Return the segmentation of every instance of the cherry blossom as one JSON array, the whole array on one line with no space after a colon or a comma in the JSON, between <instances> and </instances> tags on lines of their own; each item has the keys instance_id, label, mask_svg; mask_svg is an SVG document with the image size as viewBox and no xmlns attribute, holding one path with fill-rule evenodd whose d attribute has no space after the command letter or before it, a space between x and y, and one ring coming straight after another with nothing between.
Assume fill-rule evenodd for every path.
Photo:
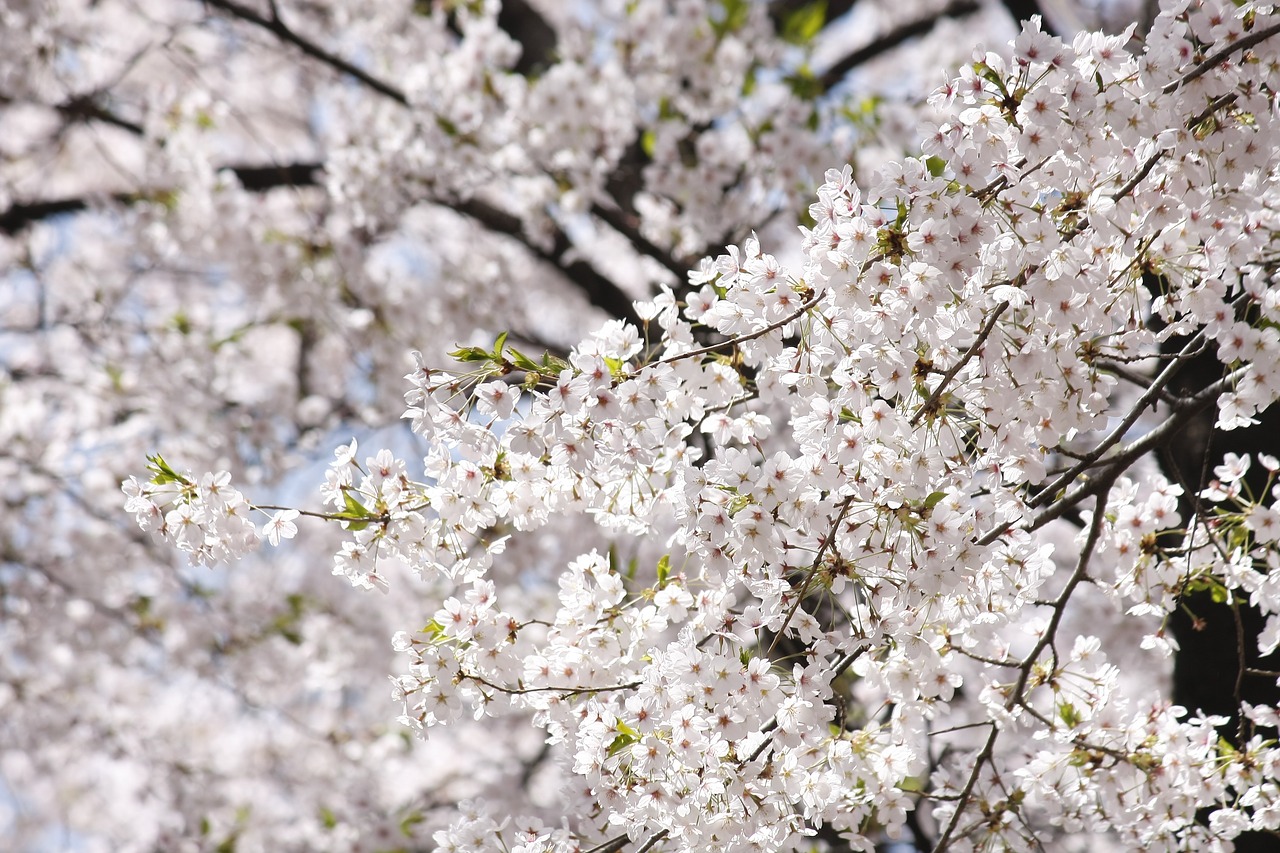
<instances>
[{"instance_id":1,"label":"cherry blossom","mask_svg":"<svg viewBox=\"0 0 1280 853\"><path fill-rule=\"evenodd\" d=\"M1067 35L1038 17L1013 28L999 5L861 2L842 23L818 5L730 0L399 4L102 1L20 4L0 12L4 333L0 338L0 470L7 474L0 697L13 741L0 750L5 830L29 847L57 832L81 849L596 850L874 849L896 839L920 849L1224 849L1280 828L1273 703L1248 687L1280 678L1263 657L1280 648L1280 521L1275 457L1232 436L1269 416L1280 389L1276 118L1280 22L1270 5L1182 0L1122 32ZM1208 626L1200 599L1233 614L1235 690L1225 711L1185 701L1164 676L1185 651L1174 620Z\"/></svg>"}]
</instances>

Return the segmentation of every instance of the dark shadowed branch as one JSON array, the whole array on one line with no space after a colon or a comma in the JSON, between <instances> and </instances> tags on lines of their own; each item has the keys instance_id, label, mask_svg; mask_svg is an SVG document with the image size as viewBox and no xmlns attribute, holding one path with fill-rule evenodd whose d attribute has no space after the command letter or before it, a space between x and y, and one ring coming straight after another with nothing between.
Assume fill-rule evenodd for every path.
<instances>
[{"instance_id":1,"label":"dark shadowed branch","mask_svg":"<svg viewBox=\"0 0 1280 853\"><path fill-rule=\"evenodd\" d=\"M828 90L839 84L849 72L914 38L927 34L943 19L959 17L977 12L980 5L974 0L953 0L945 8L930 16L894 27L870 43L852 52L823 73L820 80L823 89Z\"/></svg>"},{"instance_id":2,"label":"dark shadowed branch","mask_svg":"<svg viewBox=\"0 0 1280 853\"><path fill-rule=\"evenodd\" d=\"M1041 17L1041 29L1050 35L1061 35L1051 25L1044 14L1040 3L1035 0L1001 0L1001 4L1007 11L1016 24L1026 21L1037 15Z\"/></svg>"},{"instance_id":3,"label":"dark shadowed branch","mask_svg":"<svg viewBox=\"0 0 1280 853\"><path fill-rule=\"evenodd\" d=\"M232 0L204 0L206 5L245 22L251 23L272 33L281 41L292 45L305 54L340 72L351 76L367 87L405 106L409 105L408 97L399 89L385 82L294 31L276 14L269 18L262 16L253 9Z\"/></svg>"}]
</instances>

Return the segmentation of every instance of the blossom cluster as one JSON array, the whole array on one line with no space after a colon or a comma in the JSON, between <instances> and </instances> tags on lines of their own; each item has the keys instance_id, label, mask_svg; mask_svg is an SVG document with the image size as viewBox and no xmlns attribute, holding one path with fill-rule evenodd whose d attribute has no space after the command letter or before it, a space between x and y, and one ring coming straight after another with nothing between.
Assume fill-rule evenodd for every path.
<instances>
[{"instance_id":1,"label":"blossom cluster","mask_svg":"<svg viewBox=\"0 0 1280 853\"><path fill-rule=\"evenodd\" d=\"M273 545L296 536L297 528L293 521L300 516L299 510L285 509L275 512L259 529L249 517L254 510L241 492L231 486L231 474L225 471L204 474L198 481L188 475L178 474L159 455L151 457L152 478L144 482L135 477L128 478L121 487L127 497L125 509L133 514L140 527L188 554L192 563L210 565L239 559L256 549L264 537Z\"/></svg>"},{"instance_id":2,"label":"blossom cluster","mask_svg":"<svg viewBox=\"0 0 1280 853\"><path fill-rule=\"evenodd\" d=\"M537 523L511 494L534 491L551 511L583 511L635 535L665 535L677 550L641 581L595 553L571 564L561 578L561 609L548 627L500 610L485 586L446 603L425 634L399 638L414 667L396 683L410 723L428 729L460 713L446 693L486 714L511 705L531 710L553 744L566 743L587 813L638 843L661 838L676 849L779 849L827 824L858 846L902 829L914 785L933 791L940 843L1031 845L1048 833L1108 829L1134 844L1184 846L1274 827L1277 789L1264 769L1275 759L1259 737L1238 754L1221 752L1212 720L1119 697L1117 671L1086 636L1060 657L1056 627L1093 561L1115 555L1117 594L1166 612L1185 583L1168 583L1175 560L1146 545L1144 537L1177 525L1176 488L1157 479L1143 496L1122 474L1153 440L1129 432L1146 399L1114 423L1119 365L1152 353L1159 339L1146 317L1158 312L1174 330L1203 328L1230 373L1213 391L1223 429L1239 425L1275 399L1276 342L1256 313L1273 311L1265 247L1274 237L1274 214L1245 200L1273 169L1274 98L1246 59L1197 71L1188 63L1276 25L1263 10L1196 9L1160 17L1142 57L1125 50L1127 35L1082 37L1069 47L1030 25L1014 44L1012 59L985 53L934 97L945 117L928 132L924 159L888 166L863 190L847 170L829 172L804 239L805 264L790 272L752 240L690 275L699 292L682 303L670 293L639 307L650 346L608 326L553 369L519 364L518 354L494 352L492 375L523 369L529 403L505 405L515 388L488 381L458 408L469 384L452 375L417 371L408 414L423 434L455 453L483 448L491 513L523 529ZM1036 537L1062 509L1087 501L1075 570L1053 592L1051 548ZM496 843L471 819L438 839L457 850ZM1010 646L1009 627L1044 612L1029 648ZM854 721L832 686L848 673L860 715ZM977 745L931 730L985 731ZM686 439L694 427L709 437L706 457ZM795 663L769 659L776 647L799 650ZM1207 827L1196 823L1196 809L1217 807ZM524 849L552 849L557 832Z\"/></svg>"},{"instance_id":3,"label":"blossom cluster","mask_svg":"<svg viewBox=\"0 0 1280 853\"><path fill-rule=\"evenodd\" d=\"M563 351L607 314L632 317L630 302L659 275L682 283L691 256L753 229L787 229L808 203L824 166L856 156L865 165L913 146L919 88L934 81L933 66L964 57L970 37L1009 30L999 6L963 13L965 3L940 15L933 1L860 3L852 40L836 9L756 0L49 0L0 4L0 848L43 849L61 838L85 851L245 850L382 851L427 844L448 810L437 806L483 795L500 813L544 809L561 749L541 750L521 717L460 723L424 743L414 741L389 719L385 672L402 672L387 638L398 628L420 627L442 600L464 596L447 577L409 589L412 576L387 518L402 511L431 520L424 491L434 485L397 422L405 350L439 365L455 345L490 343L497 329L511 329L517 347ZM548 622L555 612L558 570L579 553L611 550L621 565L653 566L670 550L663 537L625 537L626 516L606 516L613 528L584 523L572 510L546 511L534 482L520 497L547 523L519 539L519 555L461 564ZM401 505L386 485L363 483L375 452L336 465L350 469L325 512L306 511L306 522L265 503L301 503L299 483L321 479L306 467L351 434L375 450L386 441L407 461ZM259 509L247 509L220 477L158 482L148 473L128 496L132 513L120 513L120 482L155 448L193 471L225 471ZM898 24L937 24L929 37L888 45L872 74L822 75L828 57L859 49ZM693 427L690 443L724 442L724 429L746 441L757 420L723 411ZM244 554L239 565L187 566L186 554L156 543L178 537L189 554L210 565ZM260 548L298 523L302 541L280 550ZM484 559L467 536L450 535L445 550ZM397 591L387 596L350 595L347 581ZM929 82L904 85L903 71L927 66ZM483 540L526 532L503 520Z\"/></svg>"},{"instance_id":4,"label":"blossom cluster","mask_svg":"<svg viewBox=\"0 0 1280 853\"><path fill-rule=\"evenodd\" d=\"M339 449L322 494L351 535L334 564L356 587L384 586L379 561L402 561L433 586L453 586L423 629L395 635L408 670L392 679L405 724L425 736L464 717L528 716L561 760L565 826L498 822L478 803L435 838L444 850L556 850L615 843L675 850L790 849L827 830L866 851L926 812L939 849L1031 849L1075 832L1110 832L1128 847L1224 849L1241 831L1280 829L1275 743L1256 733L1235 749L1218 740L1222 719L1123 695L1120 671L1088 632L1070 639L1063 628L1085 586L1101 586L1132 618L1164 617L1196 583L1244 596L1270 615L1262 647L1280 645L1275 504L1237 489L1246 461L1227 459L1203 499L1238 503L1214 522L1178 517L1179 486L1133 469L1196 412L1216 403L1219 428L1241 427L1280 396L1280 304L1276 279L1277 66L1280 20L1269 8L1210 1L1168 5L1137 55L1125 35L1082 35L1069 45L1028 23L1007 56L984 51L933 96L922 156L887 165L862 186L850 168L828 170L791 266L748 239L689 274L688 288L636 304L641 327L611 320L563 357L530 358L500 338L492 348L462 347L455 372L415 362L404 416L429 447L416 482L406 462L385 451L357 465L355 444ZM151 483L126 485L139 520L203 560L235 556L254 535L224 480L170 482L163 466ZM591 549L560 569L551 613L492 583L494 565L520 562L520 542L561 516L592 522L620 542L662 542L667 554L646 564ZM1177 334L1189 336L1174 365L1214 343L1224 378L1196 394L1173 395L1170 368L1134 374ZM1073 558L1054 552L1069 513L1080 519ZM1253 725L1274 725L1276 708L1241 708ZM1149 647L1168 643L1143 621ZM1182 529L1177 548L1159 535Z\"/></svg>"}]
</instances>

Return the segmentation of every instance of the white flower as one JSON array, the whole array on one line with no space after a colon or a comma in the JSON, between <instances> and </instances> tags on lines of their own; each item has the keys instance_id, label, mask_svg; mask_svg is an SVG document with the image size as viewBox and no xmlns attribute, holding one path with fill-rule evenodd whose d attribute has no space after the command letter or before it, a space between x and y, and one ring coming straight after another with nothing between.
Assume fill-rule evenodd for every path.
<instances>
[{"instance_id":1,"label":"white flower","mask_svg":"<svg viewBox=\"0 0 1280 853\"><path fill-rule=\"evenodd\" d=\"M292 521L300 516L299 510L287 510L277 511L265 525L261 533L273 546L278 546L282 539L286 540L294 538L297 532L297 527Z\"/></svg>"}]
</instances>

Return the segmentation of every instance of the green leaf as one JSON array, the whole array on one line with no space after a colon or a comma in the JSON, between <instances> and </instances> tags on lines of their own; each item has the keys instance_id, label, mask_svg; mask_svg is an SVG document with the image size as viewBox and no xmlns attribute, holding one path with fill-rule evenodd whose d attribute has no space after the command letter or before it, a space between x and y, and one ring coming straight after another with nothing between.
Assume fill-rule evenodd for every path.
<instances>
[{"instance_id":1,"label":"green leaf","mask_svg":"<svg viewBox=\"0 0 1280 853\"><path fill-rule=\"evenodd\" d=\"M807 64L801 67L791 74L784 78L784 82L788 85L794 95L802 100L814 100L823 93L822 83Z\"/></svg>"},{"instance_id":2,"label":"green leaf","mask_svg":"<svg viewBox=\"0 0 1280 853\"><path fill-rule=\"evenodd\" d=\"M746 23L750 14L751 0L720 0L722 15L714 15L710 23L718 39L722 38L728 34L738 32Z\"/></svg>"},{"instance_id":3,"label":"green leaf","mask_svg":"<svg viewBox=\"0 0 1280 853\"><path fill-rule=\"evenodd\" d=\"M489 362L493 360L493 354L478 347L462 347L447 354L457 361L465 363L474 362Z\"/></svg>"},{"instance_id":4,"label":"green leaf","mask_svg":"<svg viewBox=\"0 0 1280 853\"><path fill-rule=\"evenodd\" d=\"M507 356L518 369L530 372L537 372L543 368L539 364L526 355L512 348L507 348Z\"/></svg>"},{"instance_id":5,"label":"green leaf","mask_svg":"<svg viewBox=\"0 0 1280 853\"><path fill-rule=\"evenodd\" d=\"M333 811L327 808L322 806L320 810L320 816L322 823L326 829L332 830L337 824L337 818Z\"/></svg>"},{"instance_id":6,"label":"green leaf","mask_svg":"<svg viewBox=\"0 0 1280 853\"><path fill-rule=\"evenodd\" d=\"M640 735L638 731L628 725L620 719L615 722L615 728L617 735L608 748L608 754L612 756L640 740Z\"/></svg>"},{"instance_id":7,"label":"green leaf","mask_svg":"<svg viewBox=\"0 0 1280 853\"><path fill-rule=\"evenodd\" d=\"M884 98L880 96L871 96L861 99L856 106L843 107L839 109L840 114L861 130L866 131L873 131L880 122L879 107L884 102Z\"/></svg>"},{"instance_id":8,"label":"green leaf","mask_svg":"<svg viewBox=\"0 0 1280 853\"><path fill-rule=\"evenodd\" d=\"M118 392L123 390L123 381L124 373L123 369L112 364L107 364L104 369L108 376L113 390Z\"/></svg>"},{"instance_id":9,"label":"green leaf","mask_svg":"<svg viewBox=\"0 0 1280 853\"><path fill-rule=\"evenodd\" d=\"M542 363L545 369L549 372L558 372L570 367L569 363L563 359L548 353L544 353L542 357Z\"/></svg>"},{"instance_id":10,"label":"green leaf","mask_svg":"<svg viewBox=\"0 0 1280 853\"><path fill-rule=\"evenodd\" d=\"M370 514L367 508L355 498L352 495L350 491L344 491L344 502L346 507L346 511L356 517L368 517Z\"/></svg>"},{"instance_id":11,"label":"green leaf","mask_svg":"<svg viewBox=\"0 0 1280 853\"><path fill-rule=\"evenodd\" d=\"M923 779L919 777L907 777L898 783L897 788L900 790L911 793L922 792L925 787L925 783Z\"/></svg>"},{"instance_id":12,"label":"green leaf","mask_svg":"<svg viewBox=\"0 0 1280 853\"><path fill-rule=\"evenodd\" d=\"M502 331L497 338L492 353L492 357L497 361L501 361L503 357L502 354L503 347L508 336L508 331Z\"/></svg>"},{"instance_id":13,"label":"green leaf","mask_svg":"<svg viewBox=\"0 0 1280 853\"><path fill-rule=\"evenodd\" d=\"M935 155L929 157L924 161L929 173L933 177L939 177L944 173L947 167L946 161Z\"/></svg>"},{"instance_id":14,"label":"green leaf","mask_svg":"<svg viewBox=\"0 0 1280 853\"><path fill-rule=\"evenodd\" d=\"M670 559L669 555L664 555L659 561L657 565L657 579L658 589L665 586L670 573Z\"/></svg>"},{"instance_id":15,"label":"green leaf","mask_svg":"<svg viewBox=\"0 0 1280 853\"><path fill-rule=\"evenodd\" d=\"M448 119L441 115L436 114L435 120L440 130L450 137L456 137L459 133L457 126Z\"/></svg>"},{"instance_id":16,"label":"green leaf","mask_svg":"<svg viewBox=\"0 0 1280 853\"><path fill-rule=\"evenodd\" d=\"M646 129L641 136L641 147L646 157L652 160L656 151L657 135L653 129Z\"/></svg>"},{"instance_id":17,"label":"green leaf","mask_svg":"<svg viewBox=\"0 0 1280 853\"><path fill-rule=\"evenodd\" d=\"M946 492L938 491L932 493L925 498L923 505L926 510L931 510L948 495Z\"/></svg>"},{"instance_id":18,"label":"green leaf","mask_svg":"<svg viewBox=\"0 0 1280 853\"><path fill-rule=\"evenodd\" d=\"M337 518L345 521L349 530L357 531L366 529L368 522L360 519L368 519L373 517L372 513L352 495L350 491L344 491L344 501L346 509L342 512L332 514Z\"/></svg>"},{"instance_id":19,"label":"green leaf","mask_svg":"<svg viewBox=\"0 0 1280 853\"><path fill-rule=\"evenodd\" d=\"M1071 728L1075 727L1082 721L1079 713L1072 703L1068 702L1060 702L1057 707L1058 717L1062 720L1064 724Z\"/></svg>"},{"instance_id":20,"label":"green leaf","mask_svg":"<svg viewBox=\"0 0 1280 853\"><path fill-rule=\"evenodd\" d=\"M826 22L827 4L826 0L815 0L795 10L788 15L783 23L781 35L784 41L797 45L806 45L819 33Z\"/></svg>"},{"instance_id":21,"label":"green leaf","mask_svg":"<svg viewBox=\"0 0 1280 853\"><path fill-rule=\"evenodd\" d=\"M409 814L401 821L399 826L401 833L407 837L412 837L413 833L413 828L425 821L425 816L420 812L414 811Z\"/></svg>"},{"instance_id":22,"label":"green leaf","mask_svg":"<svg viewBox=\"0 0 1280 853\"><path fill-rule=\"evenodd\" d=\"M176 483L186 486L194 485L190 479L177 473L158 453L147 457L148 463L147 470L154 474L150 482L157 485L164 485L170 483Z\"/></svg>"},{"instance_id":23,"label":"green leaf","mask_svg":"<svg viewBox=\"0 0 1280 853\"><path fill-rule=\"evenodd\" d=\"M639 738L633 735L623 733L619 733L611 743L608 749L608 755L613 756L637 742Z\"/></svg>"}]
</instances>

